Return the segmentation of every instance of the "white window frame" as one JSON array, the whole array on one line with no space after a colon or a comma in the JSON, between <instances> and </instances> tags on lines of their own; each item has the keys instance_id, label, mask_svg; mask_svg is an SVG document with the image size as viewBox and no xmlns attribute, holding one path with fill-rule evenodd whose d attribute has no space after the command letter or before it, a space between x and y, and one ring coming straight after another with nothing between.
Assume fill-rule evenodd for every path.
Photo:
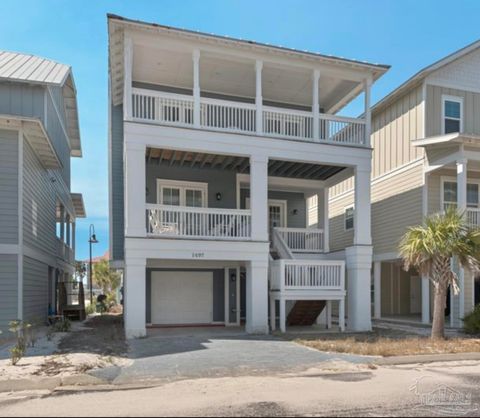
<instances>
[{"instance_id":1,"label":"white window frame","mask_svg":"<svg viewBox=\"0 0 480 418\"><path fill-rule=\"evenodd\" d=\"M202 192L202 207L208 207L208 183L200 182L185 181L169 180L157 178L157 203L162 205L162 188L180 188L180 207L186 207L186 190L198 190Z\"/></svg>"},{"instance_id":2,"label":"white window frame","mask_svg":"<svg viewBox=\"0 0 480 418\"><path fill-rule=\"evenodd\" d=\"M441 211L444 211L445 206L444 193L444 188L445 182L457 183L457 197L458 195L458 188L457 179L456 177L448 176L441 176L441 186L440 191L441 195L440 197L441 207ZM480 208L480 179L467 179L467 185L470 184L474 184L478 185L479 189L479 200L478 207L476 208ZM456 205L459 202L455 202ZM469 208L472 209L474 208Z\"/></svg>"},{"instance_id":3,"label":"white window frame","mask_svg":"<svg viewBox=\"0 0 480 418\"><path fill-rule=\"evenodd\" d=\"M355 207L354 205L350 205L345 207L344 208L344 214L343 218L344 222L343 221L344 231L347 232L354 230L355 226ZM348 209L353 209L353 225L351 228L347 228L347 210L350 210Z\"/></svg>"},{"instance_id":4,"label":"white window frame","mask_svg":"<svg viewBox=\"0 0 480 418\"><path fill-rule=\"evenodd\" d=\"M445 102L448 101L455 102L460 104L460 117L459 121L460 129L460 133L463 133L464 129L464 101L463 97L458 96L446 95L442 95L441 125L441 129L442 135L445 135L445 119L447 119L445 115ZM448 119L456 120L457 119L449 118Z\"/></svg>"}]
</instances>

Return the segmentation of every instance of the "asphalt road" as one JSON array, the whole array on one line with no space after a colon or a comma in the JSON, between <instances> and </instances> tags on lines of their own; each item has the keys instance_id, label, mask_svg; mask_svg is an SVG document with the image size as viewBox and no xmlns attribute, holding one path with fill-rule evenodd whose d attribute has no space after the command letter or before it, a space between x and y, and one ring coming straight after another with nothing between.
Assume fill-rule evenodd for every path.
<instances>
[{"instance_id":1,"label":"asphalt road","mask_svg":"<svg viewBox=\"0 0 480 418\"><path fill-rule=\"evenodd\" d=\"M199 378L164 383L158 386L146 388L111 387L86 389L64 388L53 393L39 393L7 395L0 397L0 416L7 416L480 416L480 362L465 362L373 368L366 365L340 362L336 363L321 363L304 371L271 375Z\"/></svg>"}]
</instances>

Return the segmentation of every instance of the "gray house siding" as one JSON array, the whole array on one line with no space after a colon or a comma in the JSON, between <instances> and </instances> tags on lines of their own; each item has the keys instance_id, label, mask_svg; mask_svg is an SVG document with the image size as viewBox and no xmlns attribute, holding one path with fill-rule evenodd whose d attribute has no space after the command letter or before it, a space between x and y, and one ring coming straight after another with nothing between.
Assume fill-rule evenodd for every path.
<instances>
[{"instance_id":1,"label":"gray house siding","mask_svg":"<svg viewBox=\"0 0 480 418\"><path fill-rule=\"evenodd\" d=\"M17 319L18 315L17 309L18 289L18 282L17 278L18 272L18 266L17 255L4 255L0 254L0 328L5 334L8 329L8 322ZM0 334L0 340L2 337Z\"/></svg>"},{"instance_id":2,"label":"gray house siding","mask_svg":"<svg viewBox=\"0 0 480 418\"><path fill-rule=\"evenodd\" d=\"M24 284L23 282L24 296L23 307L24 313L24 320L29 321L43 320L46 316L48 312L48 276L49 270L48 265L36 260L24 256Z\"/></svg>"},{"instance_id":3,"label":"gray house siding","mask_svg":"<svg viewBox=\"0 0 480 418\"><path fill-rule=\"evenodd\" d=\"M44 116L44 88L39 86L33 86L21 83L5 83L0 83L0 114L24 116L24 117L35 118L43 120Z\"/></svg>"},{"instance_id":4,"label":"gray house siding","mask_svg":"<svg viewBox=\"0 0 480 418\"><path fill-rule=\"evenodd\" d=\"M268 192L268 198L276 200L285 200L287 203L287 227L294 228L304 228L307 226L306 213L306 201L304 193L294 192L288 192L272 190ZM241 208L246 209L246 200L250 195L250 191L247 189L242 189L240 193L241 199Z\"/></svg>"},{"instance_id":5,"label":"gray house siding","mask_svg":"<svg viewBox=\"0 0 480 418\"><path fill-rule=\"evenodd\" d=\"M123 105L111 106L110 124L111 122L110 137L110 176L111 212L110 226L112 230L111 233L111 256L113 260L123 260L124 256L124 186L123 159Z\"/></svg>"},{"instance_id":6,"label":"gray house siding","mask_svg":"<svg viewBox=\"0 0 480 418\"><path fill-rule=\"evenodd\" d=\"M236 208L236 173L232 171L216 170L216 169L176 167L171 167L167 165L159 165L155 162L151 162L146 164L146 178L148 193L146 198L148 203L157 203L157 179L199 182L208 183L208 206L214 208ZM216 198L217 192L222 194L221 201Z\"/></svg>"},{"instance_id":7,"label":"gray house siding","mask_svg":"<svg viewBox=\"0 0 480 418\"><path fill-rule=\"evenodd\" d=\"M47 171L42 167L33 150L30 146L27 141L24 141L24 181L23 214L24 244L29 246L52 254L56 254L56 213L55 215L56 202L55 191Z\"/></svg>"},{"instance_id":8,"label":"gray house siding","mask_svg":"<svg viewBox=\"0 0 480 418\"><path fill-rule=\"evenodd\" d=\"M18 244L18 150L18 132L14 131L0 130L0 243L5 244Z\"/></svg>"},{"instance_id":9,"label":"gray house siding","mask_svg":"<svg viewBox=\"0 0 480 418\"><path fill-rule=\"evenodd\" d=\"M62 118L64 118L64 110L63 103L56 103L56 107L59 113L58 114L54 105L54 101L47 91L46 98L46 116L47 120L43 122L46 124L47 131L59 159L62 165L61 174L64 181L68 188L70 185L70 155L71 151L67 136L65 134L64 127L65 125L62 126Z\"/></svg>"}]
</instances>

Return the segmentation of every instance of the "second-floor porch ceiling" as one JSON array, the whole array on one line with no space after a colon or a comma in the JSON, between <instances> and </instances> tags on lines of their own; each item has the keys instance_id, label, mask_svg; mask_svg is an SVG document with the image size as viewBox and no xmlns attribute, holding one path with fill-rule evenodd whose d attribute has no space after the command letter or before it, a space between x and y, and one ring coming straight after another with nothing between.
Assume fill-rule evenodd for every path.
<instances>
[{"instance_id":1,"label":"second-floor porch ceiling","mask_svg":"<svg viewBox=\"0 0 480 418\"><path fill-rule=\"evenodd\" d=\"M368 79L375 81L388 70L388 66L368 63L240 40L128 20L117 16L109 16L111 93L114 104L120 104L123 99L124 75L124 60L125 36L133 42L132 82L148 83L152 85L173 87L190 91L194 89L194 67L192 63L192 56L196 49L199 53L199 84L202 92L222 94L253 101L258 93L258 62L262 61L261 88L264 102L296 106L304 110L311 110L313 97L312 80L315 71L320 73L317 92L319 96L319 111L327 113L335 113L363 91L363 82Z\"/></svg>"},{"instance_id":2,"label":"second-floor porch ceiling","mask_svg":"<svg viewBox=\"0 0 480 418\"><path fill-rule=\"evenodd\" d=\"M248 174L250 171L250 158L240 156L200 153L168 149L148 148L146 158L148 163L166 165L170 167L182 167L186 169L211 169L233 171L239 174ZM295 179L314 180L325 181L346 169L343 167L324 164L316 164L270 159L268 165L268 175L274 177L282 177Z\"/></svg>"}]
</instances>

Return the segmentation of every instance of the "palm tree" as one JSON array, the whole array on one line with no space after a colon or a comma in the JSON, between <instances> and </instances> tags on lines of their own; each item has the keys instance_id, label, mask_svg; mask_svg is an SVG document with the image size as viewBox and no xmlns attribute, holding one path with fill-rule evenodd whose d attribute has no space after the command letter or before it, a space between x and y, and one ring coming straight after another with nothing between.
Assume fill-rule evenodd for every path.
<instances>
[{"instance_id":1,"label":"palm tree","mask_svg":"<svg viewBox=\"0 0 480 418\"><path fill-rule=\"evenodd\" d=\"M454 208L450 208L443 214L435 214L426 218L423 225L410 227L403 237L399 248L404 264L404 269L408 271L412 268L416 268L422 276L429 277L434 287L435 292L432 330L431 339L444 338L445 314L447 291L450 286L454 294L459 294L458 280L457 275L452 270L452 258L456 259L460 267L473 272L480 271L480 230L469 228L465 215Z\"/></svg>"}]
</instances>

